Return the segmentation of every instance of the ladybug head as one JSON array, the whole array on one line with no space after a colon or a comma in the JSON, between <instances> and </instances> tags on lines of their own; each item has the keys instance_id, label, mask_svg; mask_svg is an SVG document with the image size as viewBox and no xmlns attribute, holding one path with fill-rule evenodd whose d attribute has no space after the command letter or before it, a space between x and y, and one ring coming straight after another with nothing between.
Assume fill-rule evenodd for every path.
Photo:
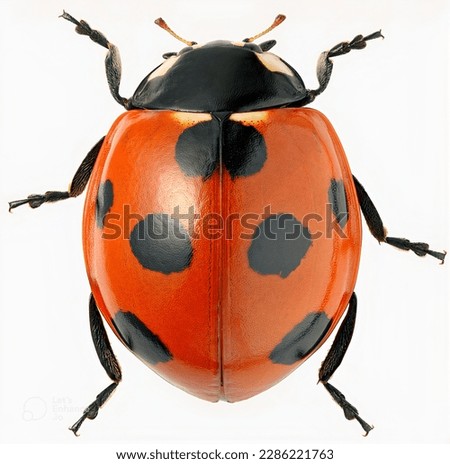
<instances>
[{"instance_id":1,"label":"ladybug head","mask_svg":"<svg viewBox=\"0 0 450 464\"><path fill-rule=\"evenodd\" d=\"M274 28L286 18L282 15L278 15L271 27L256 36L237 42L219 40L200 45L195 42L187 41L175 34L162 19L154 21L187 45L178 52L171 52L163 55L165 61L151 72L141 83L131 99L131 108L155 109L169 109L181 111L206 112L226 111L233 112L249 111L284 106L306 99L307 93L303 81L295 69L270 51L276 43L275 39L257 44L252 41Z\"/></svg>"}]
</instances>

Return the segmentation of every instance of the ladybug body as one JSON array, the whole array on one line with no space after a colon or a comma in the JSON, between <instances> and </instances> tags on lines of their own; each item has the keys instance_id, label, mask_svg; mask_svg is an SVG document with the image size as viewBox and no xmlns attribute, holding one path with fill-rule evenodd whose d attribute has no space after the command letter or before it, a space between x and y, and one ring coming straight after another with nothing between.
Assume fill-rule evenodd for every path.
<instances>
[{"instance_id":1,"label":"ladybug body","mask_svg":"<svg viewBox=\"0 0 450 464\"><path fill-rule=\"evenodd\" d=\"M161 18L155 22L187 45L179 52L165 53L165 61L146 77L129 100L120 95L121 64L118 50L102 33L64 12L62 17L76 25L75 30L108 50L105 63L109 88L115 100L127 110L88 153L75 174L68 191L53 191L10 202L10 210L27 203L31 208L81 195L89 183L83 218L83 241L86 267L92 291L89 304L91 334L100 361L112 383L100 392L70 429L76 434L85 419L94 419L123 377L102 321L102 315L119 339L141 360L169 382L205 400L240 401L272 387L312 355L342 321L329 352L319 369L319 380L349 420L356 419L367 434L372 428L340 391L328 382L344 358L355 327L357 301L354 291L361 249L361 210L372 234L378 241L423 256L427 254L444 261L445 253L431 250L427 243L387 236L383 222L367 192L351 172L338 136L324 114L305 107L326 89L331 77L334 57L365 47L367 41L382 37L380 31L340 43L320 55L317 68L318 89L308 90L294 68L270 51L276 41L252 43L284 20L282 14L262 33L240 42L216 41L201 45L179 38Z\"/></svg>"},{"instance_id":2,"label":"ladybug body","mask_svg":"<svg viewBox=\"0 0 450 464\"><path fill-rule=\"evenodd\" d=\"M182 113L164 110L133 110L120 117L106 138L96 163L87 195L84 217L84 243L87 268L94 297L103 315L119 337L138 357L172 383L204 399L235 401L250 397L272 386L301 364L330 334L346 308L356 280L361 240L359 207L348 164L336 134L324 116L316 110L288 108L244 113L232 113L224 120L207 113ZM338 228L338 232L331 230L327 214ZM189 225L189 211L198 218Z\"/></svg>"}]
</instances>

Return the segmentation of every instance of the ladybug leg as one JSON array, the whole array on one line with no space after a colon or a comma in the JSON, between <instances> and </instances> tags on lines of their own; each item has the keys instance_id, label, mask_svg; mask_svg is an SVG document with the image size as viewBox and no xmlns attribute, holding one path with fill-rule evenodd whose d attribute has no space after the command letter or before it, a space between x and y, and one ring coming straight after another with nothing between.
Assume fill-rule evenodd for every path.
<instances>
[{"instance_id":1,"label":"ladybug leg","mask_svg":"<svg viewBox=\"0 0 450 464\"><path fill-rule=\"evenodd\" d=\"M119 95L119 89L121 78L121 61L119 51L117 47L108 41L106 37L101 32L92 29L86 21L82 20L78 21L69 14L64 11L61 17L75 24L76 26L75 31L81 35L87 35L91 40L109 50L108 51L105 61L105 66L108 84L111 94L118 103L127 108L128 101L129 100Z\"/></svg>"},{"instance_id":2,"label":"ladybug leg","mask_svg":"<svg viewBox=\"0 0 450 464\"><path fill-rule=\"evenodd\" d=\"M330 80L333 68L333 63L330 58L342 55L348 53L352 50L361 49L365 48L367 44L366 42L377 38L384 38L380 30L366 36L361 35L357 35L354 39L349 42L342 42L333 47L328 51L323 52L320 56L317 65L317 77L319 82L319 86L317 89L308 91L309 102L313 101L315 97L322 93L326 88Z\"/></svg>"},{"instance_id":3,"label":"ladybug leg","mask_svg":"<svg viewBox=\"0 0 450 464\"><path fill-rule=\"evenodd\" d=\"M9 202L9 211L21 205L28 204L32 208L37 208L46 202L53 202L79 196L84 190L88 182L96 160L104 140L104 136L89 152L77 170L73 178L68 191L47 191L45 194L39 195L34 194L25 199Z\"/></svg>"},{"instance_id":4,"label":"ladybug leg","mask_svg":"<svg viewBox=\"0 0 450 464\"><path fill-rule=\"evenodd\" d=\"M102 319L94 298L91 293L89 305L89 313L91 332L95 348L101 364L112 381L110 385L97 395L96 399L85 409L82 416L69 429L78 435L78 431L85 419L93 419L97 416L98 412L114 391L122 378L120 366L111 347Z\"/></svg>"},{"instance_id":5,"label":"ladybug leg","mask_svg":"<svg viewBox=\"0 0 450 464\"><path fill-rule=\"evenodd\" d=\"M444 263L446 252L437 252L429 249L429 245L427 243L419 242L411 242L407 239L403 238L388 237L387 232L384 226L381 218L375 206L364 188L354 176L353 177L354 183L362 212L365 218L371 233L380 243L383 242L403 250L410 250L419 256L424 256L427 254L441 260L441 264Z\"/></svg>"},{"instance_id":6,"label":"ladybug leg","mask_svg":"<svg viewBox=\"0 0 450 464\"><path fill-rule=\"evenodd\" d=\"M360 417L357 409L347 401L344 395L332 385L328 381L340 365L345 355L351 340L355 326L357 307L357 299L354 292L351 297L346 315L339 329L328 354L323 362L319 371L319 380L324 386L339 406L343 409L346 419L351 420L356 419L360 424L366 433L365 436L374 428L368 424Z\"/></svg>"}]
</instances>

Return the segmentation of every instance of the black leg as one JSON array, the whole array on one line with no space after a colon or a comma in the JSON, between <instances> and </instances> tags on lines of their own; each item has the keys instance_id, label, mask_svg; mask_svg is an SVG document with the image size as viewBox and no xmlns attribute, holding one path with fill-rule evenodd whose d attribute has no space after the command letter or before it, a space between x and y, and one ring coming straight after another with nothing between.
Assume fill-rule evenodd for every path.
<instances>
[{"instance_id":1,"label":"black leg","mask_svg":"<svg viewBox=\"0 0 450 464\"><path fill-rule=\"evenodd\" d=\"M342 42L333 47L328 51L323 52L320 56L317 65L317 77L319 82L319 86L317 89L308 91L309 98L309 102L313 101L315 97L322 93L326 88L330 80L333 68L333 63L330 58L342 55L348 53L352 50L358 49L362 49L366 47L366 42L378 38L383 38L380 30L367 36L357 35L351 42Z\"/></svg>"},{"instance_id":2,"label":"black leg","mask_svg":"<svg viewBox=\"0 0 450 464\"><path fill-rule=\"evenodd\" d=\"M121 61L119 52L116 46L109 42L105 36L101 32L92 29L86 21L82 20L78 21L69 14L64 11L61 17L73 23L77 26L74 30L81 35L87 35L91 40L109 50L108 51L105 61L105 67L107 79L110 91L116 101L127 109L128 99L119 95L119 89L121 78Z\"/></svg>"},{"instance_id":3,"label":"black leg","mask_svg":"<svg viewBox=\"0 0 450 464\"><path fill-rule=\"evenodd\" d=\"M328 383L328 381L340 365L344 357L352 338L356 319L357 305L357 300L354 292L351 297L346 315L338 331L330 350L322 364L319 373L319 380L325 387L332 397L343 410L345 417L349 420L356 419L360 424L366 433L366 435L374 428L368 424L360 417L357 409L347 401L344 395L332 385Z\"/></svg>"},{"instance_id":4,"label":"black leg","mask_svg":"<svg viewBox=\"0 0 450 464\"><path fill-rule=\"evenodd\" d=\"M89 305L89 313L91 332L95 348L99 359L103 367L110 378L113 382L106 388L102 392L98 394L95 400L84 410L83 414L78 421L69 428L76 436L78 431L85 419L94 419L97 415L99 410L108 399L116 388L122 377L120 366L111 347L106 331L103 324L101 316L94 299L91 293Z\"/></svg>"},{"instance_id":5,"label":"black leg","mask_svg":"<svg viewBox=\"0 0 450 464\"><path fill-rule=\"evenodd\" d=\"M383 242L403 250L410 250L419 256L424 256L427 254L441 260L441 264L444 263L446 252L437 252L429 249L429 245L427 243L419 242L411 242L407 239L403 238L388 237L387 232L384 226L381 218L374 204L364 188L357 179L353 175L353 178L361 210L365 218L371 233L379 242Z\"/></svg>"},{"instance_id":6,"label":"black leg","mask_svg":"<svg viewBox=\"0 0 450 464\"><path fill-rule=\"evenodd\" d=\"M64 192L60 191L48 191L44 194L40 195L32 194L26 199L9 202L9 211L21 205L28 204L32 208L37 208L46 202L55 202L80 195L84 190L88 182L105 137L103 137L89 152L77 170L74 176L68 191Z\"/></svg>"}]
</instances>

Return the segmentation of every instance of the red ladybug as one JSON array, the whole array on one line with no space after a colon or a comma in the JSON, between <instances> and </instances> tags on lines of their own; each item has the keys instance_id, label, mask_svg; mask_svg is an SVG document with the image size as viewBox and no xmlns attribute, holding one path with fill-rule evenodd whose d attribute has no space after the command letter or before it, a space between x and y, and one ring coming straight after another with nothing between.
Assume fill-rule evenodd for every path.
<instances>
[{"instance_id":1,"label":"red ladybug","mask_svg":"<svg viewBox=\"0 0 450 464\"><path fill-rule=\"evenodd\" d=\"M146 77L129 100L118 94L121 75L119 51L103 34L64 12L61 17L76 24L76 31L108 49L106 71L111 94L126 110L83 160L67 192L51 191L9 203L11 209L26 203L32 207L80 195L89 182L83 220L84 254L92 292L89 305L91 329L97 354L112 383L100 393L71 429L76 435L85 418L93 419L121 380L121 370L107 337L101 314L118 337L136 356L168 381L191 394L210 401L239 401L253 396L275 385L312 355L331 334L347 310L331 348L320 369L319 380L342 409L347 419L356 419L367 434L372 428L329 380L342 361L354 330L357 303L354 291L361 249L361 210L375 239L422 256L428 254L444 262L445 252L433 252L426 243L388 237L379 214L361 184L353 177L338 136L324 114L305 106L326 89L332 73L332 58L366 46L367 41L382 37L381 31L341 43L320 55L317 71L319 88L308 91L298 73L289 64L269 51L276 43L272 40L257 44L253 41L285 20L281 14L267 31L240 42L216 41L201 45L181 39L160 19L156 23L187 44L180 52L164 54L165 61Z\"/></svg>"}]
</instances>

